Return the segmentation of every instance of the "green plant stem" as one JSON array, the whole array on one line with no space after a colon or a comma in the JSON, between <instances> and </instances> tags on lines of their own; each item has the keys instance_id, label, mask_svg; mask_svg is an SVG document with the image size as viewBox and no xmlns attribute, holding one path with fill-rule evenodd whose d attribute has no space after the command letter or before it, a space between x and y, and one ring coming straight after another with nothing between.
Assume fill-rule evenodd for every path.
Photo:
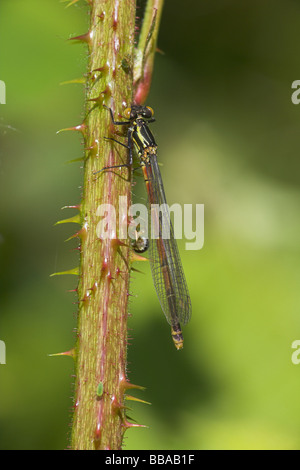
<instances>
[{"instance_id":1,"label":"green plant stem","mask_svg":"<svg viewBox=\"0 0 300 470\"><path fill-rule=\"evenodd\" d=\"M135 0L95 0L91 3L90 28L87 34L77 38L88 43L89 51L89 61L87 77L87 98L86 117L80 129L84 135L86 148L83 193L80 209L82 229L77 233L81 240L81 256L78 292L79 304L76 355L75 399L71 445L73 449L121 449L124 430L131 425L126 420L123 406L125 390L131 387L126 378L127 318L127 309L129 290L129 279L130 255L127 240L121 240L118 227L113 239L105 239L103 229L99 229L100 216L97 210L100 204L109 204L115 209L117 228L119 220L119 196L125 197L129 207L131 199L131 171L127 168L123 168L95 173L105 167L121 164L127 162L127 149L103 138L112 135L110 116L103 104L111 107L117 120L126 106L130 106L132 101L132 71L135 18ZM121 65L124 58L132 64L127 71ZM101 397L97 393L99 383L103 384L103 393ZM126 230L128 221L125 216L122 222ZM114 223L111 215L110 222Z\"/></svg>"}]
</instances>

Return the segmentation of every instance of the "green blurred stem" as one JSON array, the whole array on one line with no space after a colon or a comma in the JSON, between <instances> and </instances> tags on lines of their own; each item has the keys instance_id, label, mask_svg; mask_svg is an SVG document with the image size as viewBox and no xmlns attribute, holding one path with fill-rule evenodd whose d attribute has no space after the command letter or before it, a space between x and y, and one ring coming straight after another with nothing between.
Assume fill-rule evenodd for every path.
<instances>
[{"instance_id":1,"label":"green blurred stem","mask_svg":"<svg viewBox=\"0 0 300 470\"><path fill-rule=\"evenodd\" d=\"M134 85L134 94L135 102L139 104L144 103L148 95L150 88L152 78L159 28L163 6L164 0L148 0L146 6L141 29L137 46L135 51L133 77Z\"/></svg>"}]
</instances>

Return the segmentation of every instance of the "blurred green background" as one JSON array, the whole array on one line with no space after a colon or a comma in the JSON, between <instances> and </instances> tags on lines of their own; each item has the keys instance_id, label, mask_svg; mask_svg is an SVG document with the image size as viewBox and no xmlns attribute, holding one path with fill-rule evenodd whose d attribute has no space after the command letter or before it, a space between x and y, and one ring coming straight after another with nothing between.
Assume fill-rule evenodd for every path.
<instances>
[{"instance_id":1,"label":"blurred green background","mask_svg":"<svg viewBox=\"0 0 300 470\"><path fill-rule=\"evenodd\" d=\"M292 82L300 78L299 54L300 4L295 0L231 0L193 1L167 0L164 8L158 46L166 55L157 55L152 89L147 103L155 109L157 121L152 127L159 144L163 178L169 203L205 203L205 245L201 251L185 251L183 241L180 248L193 306L192 322L184 329L185 349L177 353L170 338L169 328L160 310L148 266L139 266L146 273L133 275L130 326L129 379L148 388L135 394L153 405L133 404L132 417L150 428L127 431L125 449L300 449L300 366L292 363L292 342L300 338L300 258L299 254L300 204L300 108L291 102ZM81 85L59 85L64 81L83 76L87 58L85 46L70 44L67 39L87 31L88 15L84 0L67 10L58 0L1 0L0 38L0 79L5 81L7 89L6 104L0 106L0 164L1 210L0 230L1 294L0 339L6 342L7 365L0 365L0 449L62 449L67 447L71 420L73 371L72 359L65 357L50 358L47 354L68 350L74 343L73 329L76 325L76 296L65 292L77 286L73 276L48 278L52 272L69 269L77 265L76 241L63 243L73 232L70 226L52 226L56 221L72 215L73 211L61 211L60 207L80 202L82 174L81 163L66 164L70 160L81 157L83 149L80 136L73 133L55 134L58 129L79 124L83 117L84 91Z\"/></svg>"}]
</instances>

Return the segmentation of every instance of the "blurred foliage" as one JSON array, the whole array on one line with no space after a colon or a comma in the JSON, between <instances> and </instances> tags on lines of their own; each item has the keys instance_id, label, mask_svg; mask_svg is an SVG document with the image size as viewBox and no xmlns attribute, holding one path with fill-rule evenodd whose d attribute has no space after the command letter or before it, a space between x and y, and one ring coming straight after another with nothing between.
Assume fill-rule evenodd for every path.
<instances>
[{"instance_id":1,"label":"blurred foliage","mask_svg":"<svg viewBox=\"0 0 300 470\"><path fill-rule=\"evenodd\" d=\"M130 403L134 410L131 415L150 428L126 432L125 449L300 449L300 367L291 362L291 343L300 337L299 188L300 108L291 103L291 82L300 78L296 46L300 29L300 4L295 0L209 1L173 0L165 4L158 46L166 55L157 55L152 90L148 102L155 110L157 121L152 128L158 142L168 203L205 203L205 245L201 251L185 251L183 240L180 247L193 305L192 322L184 329L185 349L177 353L170 338L169 328L161 313L147 265L138 266L145 274L134 273L132 284L129 360L129 376L131 381L148 387L145 392L138 392L140 398L151 402L152 406ZM63 242L72 232L71 225L52 226L56 221L72 215L72 210L59 211L62 206L80 202L81 163L66 164L82 155L82 141L75 133L55 134L58 129L79 124L83 118L84 89L82 85L59 85L64 81L83 76L87 58L85 46L68 43L69 37L86 32L89 14L84 1L66 10L63 3L47 0L1 0L0 79L6 81L7 105L1 105L0 144L1 219L0 226L1 298L0 339L6 341L7 365L0 365L0 448L5 449L59 449L67 447L72 401L73 366L70 358L46 356L51 353L67 350L74 344L76 297L65 292L76 287L75 277L48 278L52 272L73 268L78 264L76 241Z\"/></svg>"}]
</instances>

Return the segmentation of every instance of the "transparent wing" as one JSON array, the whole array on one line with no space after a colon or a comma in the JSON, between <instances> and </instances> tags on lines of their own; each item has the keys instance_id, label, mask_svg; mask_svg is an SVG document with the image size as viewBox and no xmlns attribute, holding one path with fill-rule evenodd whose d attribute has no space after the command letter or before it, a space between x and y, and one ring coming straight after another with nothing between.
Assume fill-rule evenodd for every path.
<instances>
[{"instance_id":1,"label":"transparent wing","mask_svg":"<svg viewBox=\"0 0 300 470\"><path fill-rule=\"evenodd\" d=\"M149 239L149 257L154 285L163 311L170 325L175 325L179 322L185 325L190 320L191 314L191 302L177 245L164 191L162 180L156 157L157 156L151 153L150 162L143 162L143 170L146 183L150 208L154 205L159 205L161 210L151 210L151 227L152 233ZM158 237L153 239L153 234ZM165 238L168 234L170 238Z\"/></svg>"}]
</instances>

